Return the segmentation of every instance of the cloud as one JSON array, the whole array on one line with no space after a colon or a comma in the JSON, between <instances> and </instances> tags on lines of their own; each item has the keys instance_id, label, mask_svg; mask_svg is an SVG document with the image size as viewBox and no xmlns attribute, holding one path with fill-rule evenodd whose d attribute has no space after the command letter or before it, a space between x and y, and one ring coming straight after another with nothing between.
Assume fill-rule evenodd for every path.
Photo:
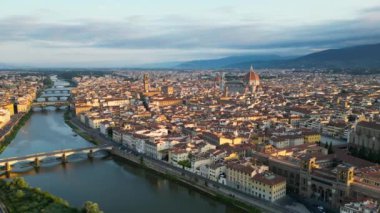
<instances>
[{"instance_id":1,"label":"cloud","mask_svg":"<svg viewBox=\"0 0 380 213\"><path fill-rule=\"evenodd\" d=\"M174 48L181 49L214 48L249 49L258 48L301 47L319 48L321 46L341 46L349 43L375 42L380 41L380 30L376 27L378 23L370 22L367 18L380 10L372 10L367 12L365 16L355 20L343 21L336 21L332 23L310 26L300 26L285 28L277 28L263 25L259 22L255 23L234 24L210 23L172 16L154 20L146 20L142 17L130 17L120 21L74 20L66 22L50 23L41 21L34 17L11 17L0 20L0 42L15 41L29 42L33 45L39 45L52 48L63 47L67 48L72 47L114 48L135 49L149 49L154 48L161 49Z\"/></svg>"},{"instance_id":2,"label":"cloud","mask_svg":"<svg viewBox=\"0 0 380 213\"><path fill-rule=\"evenodd\" d=\"M356 18L345 20L331 20L330 22L311 25L294 25L290 24L275 26L256 20L226 23L210 19L204 20L186 17L176 14L160 17L149 17L137 15L118 20L108 21L92 19L82 19L50 22L40 19L36 16L13 16L0 19L0 48L6 44L22 43L38 50L44 50L45 54L50 50L69 55L68 50L72 49L86 57L86 53L96 51L99 58L103 49L108 54L115 52L138 52L139 56L144 55L143 51L151 53L151 57L157 60L183 60L204 57L224 56L232 54L259 53L277 53L287 55L302 54L310 52L316 49L337 48L346 46L380 42L380 7L361 10ZM227 12L233 13L234 10L226 8ZM162 54L161 58L152 54ZM121 59L123 55L117 55Z\"/></svg>"}]
</instances>

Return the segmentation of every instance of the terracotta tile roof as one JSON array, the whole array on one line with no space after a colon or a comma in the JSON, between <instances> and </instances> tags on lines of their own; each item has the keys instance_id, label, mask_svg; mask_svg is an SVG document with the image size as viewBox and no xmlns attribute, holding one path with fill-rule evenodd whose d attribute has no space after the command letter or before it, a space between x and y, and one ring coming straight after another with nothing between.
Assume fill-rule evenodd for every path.
<instances>
[{"instance_id":1,"label":"terracotta tile roof","mask_svg":"<svg viewBox=\"0 0 380 213\"><path fill-rule=\"evenodd\" d=\"M271 186L286 182L286 179L283 177L275 174L271 172L265 172L257 174L251 180L258 181L267 185L271 185Z\"/></svg>"},{"instance_id":2,"label":"terracotta tile roof","mask_svg":"<svg viewBox=\"0 0 380 213\"><path fill-rule=\"evenodd\" d=\"M380 122L372 122L362 121L360 122L356 125L360 126L373 129L380 130Z\"/></svg>"}]
</instances>

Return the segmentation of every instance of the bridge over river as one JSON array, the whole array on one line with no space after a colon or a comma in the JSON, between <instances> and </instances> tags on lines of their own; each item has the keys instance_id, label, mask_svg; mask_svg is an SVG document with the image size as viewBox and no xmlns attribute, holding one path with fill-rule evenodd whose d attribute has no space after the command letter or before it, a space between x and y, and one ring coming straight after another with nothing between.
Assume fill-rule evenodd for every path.
<instances>
[{"instance_id":1,"label":"bridge over river","mask_svg":"<svg viewBox=\"0 0 380 213\"><path fill-rule=\"evenodd\" d=\"M47 94L66 94L70 93L70 90L74 88L72 87L52 87L54 88L49 88L44 90L44 93Z\"/></svg>"},{"instance_id":2,"label":"bridge over river","mask_svg":"<svg viewBox=\"0 0 380 213\"><path fill-rule=\"evenodd\" d=\"M73 88L74 87L54 86L51 88L45 89L32 105L32 107L39 107L43 109L47 106L52 106L56 107L69 106L69 99L71 95L70 92Z\"/></svg>"},{"instance_id":3,"label":"bridge over river","mask_svg":"<svg viewBox=\"0 0 380 213\"><path fill-rule=\"evenodd\" d=\"M45 101L41 102L36 102L32 103L32 107L38 107L42 108L48 106L60 107L64 106L68 106L71 104L67 101Z\"/></svg>"},{"instance_id":4,"label":"bridge over river","mask_svg":"<svg viewBox=\"0 0 380 213\"><path fill-rule=\"evenodd\" d=\"M10 145L0 155L2 168L0 168L0 178L12 178L21 176L28 182L30 186L40 188L53 194L58 195L69 202L74 207L81 207L85 201L91 200L96 201L104 212L154 212L159 206L161 212L200 213L218 212L222 213L233 212L240 213L239 209L221 202L195 190L191 190L183 185L145 169L136 166L118 158L113 158L106 160L87 160L89 151L78 151L84 147L90 147L94 145L74 133L72 129L64 122L64 111L47 110L43 114L36 110L26 124L22 127ZM94 159L105 157L108 151L97 151L92 147ZM11 172L6 172L2 170L7 162L11 167ZM54 85L70 86L53 78ZM37 156L41 163L40 167L34 167L34 161ZM76 154L67 155L72 151L65 150L65 155L63 149L76 149ZM68 164L61 164L63 156L67 157ZM22 158L13 158L16 156L25 156ZM82 163L70 163L82 160ZM57 150L53 157L52 150ZM50 163L49 158L53 159Z\"/></svg>"},{"instance_id":5,"label":"bridge over river","mask_svg":"<svg viewBox=\"0 0 380 213\"><path fill-rule=\"evenodd\" d=\"M53 158L59 160L63 163L66 163L69 156L76 154L87 154L88 158L93 158L97 152L104 151L108 151L112 150L112 146L96 146L94 147L89 147L77 149L69 149L59 150L51 152L46 152L33 154L19 157L13 157L4 159L0 159L0 167L2 171L11 172L14 165L21 162L29 163L35 167L39 167L41 162L45 159L49 159Z\"/></svg>"}]
</instances>

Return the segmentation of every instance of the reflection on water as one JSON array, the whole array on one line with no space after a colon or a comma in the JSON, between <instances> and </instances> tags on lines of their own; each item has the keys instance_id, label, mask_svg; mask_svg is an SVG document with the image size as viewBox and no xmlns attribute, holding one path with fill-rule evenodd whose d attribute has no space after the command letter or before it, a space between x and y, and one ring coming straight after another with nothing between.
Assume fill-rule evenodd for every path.
<instances>
[{"instance_id":1,"label":"reflection on water","mask_svg":"<svg viewBox=\"0 0 380 213\"><path fill-rule=\"evenodd\" d=\"M93 145L80 137L76 137L73 131L64 122L63 115L63 111L56 112L54 108L44 112L33 112L31 117L20 130L15 138L12 142L0 156L0 158L14 157L17 156L25 156L25 155L61 149L74 148L79 148L88 147Z\"/></svg>"},{"instance_id":2,"label":"reflection on water","mask_svg":"<svg viewBox=\"0 0 380 213\"><path fill-rule=\"evenodd\" d=\"M23 176L31 186L37 187L63 198L74 206L80 207L86 201L90 200L99 203L104 212L113 212L117 213L128 212L136 213L157 211L166 213L189 212L205 213L220 212L240 212L236 208L228 206L175 182L170 181L156 174L137 167L117 158L110 157L90 160L84 155L73 155L68 157L69 163L65 164L60 163L38 168L33 167L19 173L12 173L7 177ZM93 145L79 137L75 137L72 131L63 121L63 112L52 111L45 112L34 112L29 120L6 150L0 156L2 158L17 156L60 149L89 147Z\"/></svg>"}]
</instances>

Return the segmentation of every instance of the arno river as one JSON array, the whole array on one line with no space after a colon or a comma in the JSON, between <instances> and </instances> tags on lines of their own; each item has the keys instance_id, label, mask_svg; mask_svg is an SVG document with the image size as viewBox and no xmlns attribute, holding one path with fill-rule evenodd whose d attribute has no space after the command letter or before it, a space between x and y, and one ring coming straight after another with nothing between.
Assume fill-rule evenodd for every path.
<instances>
[{"instance_id":1,"label":"arno river","mask_svg":"<svg viewBox=\"0 0 380 213\"><path fill-rule=\"evenodd\" d=\"M88 160L49 167L41 167L38 172L33 169L27 172L14 174L12 176L19 175L25 178L31 186L40 188L65 199L73 206L80 207L87 200L97 202L105 212L121 213L126 212L136 213L141 212L203 212L238 212L238 209L224 204L185 186L168 180L156 174L137 167L121 160L110 157L105 159ZM22 127L13 141L0 156L0 158L5 158L61 149L76 148L92 146L89 142L74 134L69 126L65 124L62 111L57 111L53 109L46 112L34 112L28 122Z\"/></svg>"}]
</instances>

